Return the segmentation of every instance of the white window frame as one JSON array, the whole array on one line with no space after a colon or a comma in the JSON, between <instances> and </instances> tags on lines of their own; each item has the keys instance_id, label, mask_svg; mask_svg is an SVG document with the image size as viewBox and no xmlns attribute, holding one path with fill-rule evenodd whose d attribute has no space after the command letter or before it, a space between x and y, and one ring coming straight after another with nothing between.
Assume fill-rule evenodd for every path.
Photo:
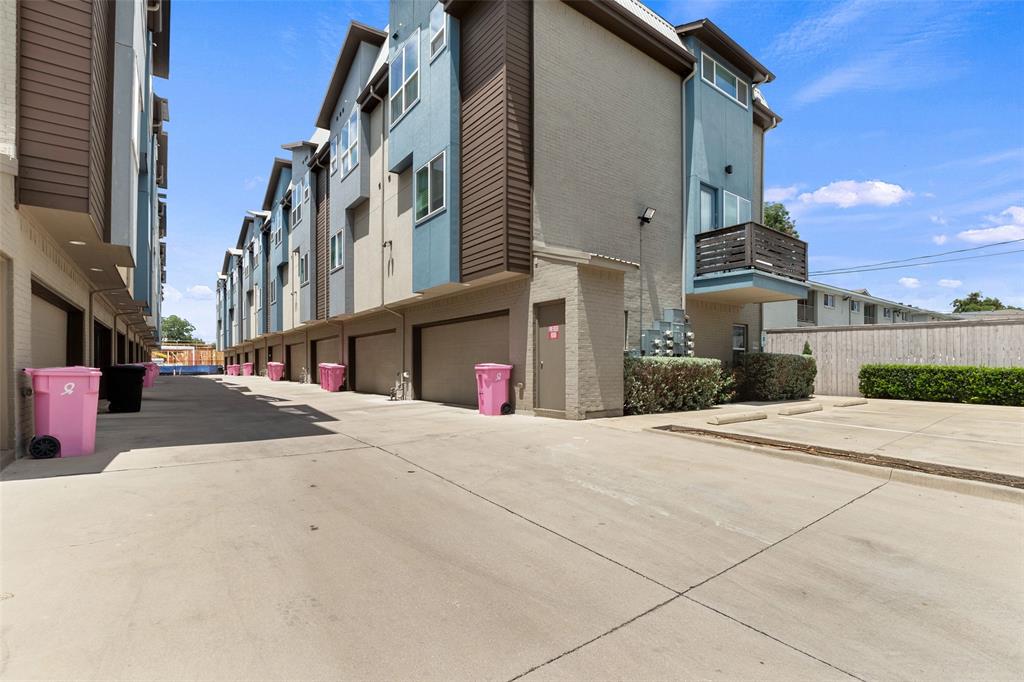
<instances>
[{"instance_id":1,"label":"white window frame","mask_svg":"<svg viewBox=\"0 0 1024 682\"><path fill-rule=\"evenodd\" d=\"M418 27L415 32L399 45L395 57L389 65L389 83L390 81L390 72L395 62L400 60L402 64L400 72L404 74L405 68L404 61L406 45L415 40L416 48L417 64L416 69L407 77L403 75L402 84L395 93L391 93L389 84L389 94L387 102L391 129L398 124L421 99L422 81L419 77L420 69L420 35L421 31ZM402 93L403 107L401 114L397 118L393 118L393 108L392 103L399 91ZM415 100L409 103L406 98L406 90L409 83L415 76L417 83L417 92Z\"/></svg>"},{"instance_id":2,"label":"white window frame","mask_svg":"<svg viewBox=\"0 0 1024 682\"><path fill-rule=\"evenodd\" d=\"M335 135L331 140L330 145L330 172L332 175L338 171L338 146L339 136Z\"/></svg>"},{"instance_id":3,"label":"white window frame","mask_svg":"<svg viewBox=\"0 0 1024 682\"><path fill-rule=\"evenodd\" d=\"M278 227L272 231L272 242L274 246L279 246L282 242L282 227Z\"/></svg>"},{"instance_id":4,"label":"white window frame","mask_svg":"<svg viewBox=\"0 0 1024 682\"><path fill-rule=\"evenodd\" d=\"M825 293L823 296L823 304L825 308L835 309L836 305L836 298L835 294L831 294Z\"/></svg>"},{"instance_id":5,"label":"white window frame","mask_svg":"<svg viewBox=\"0 0 1024 682\"><path fill-rule=\"evenodd\" d=\"M351 113L344 126L341 137L341 143L346 145L342 152L340 165L342 172L343 179L357 167L359 160L358 150L359 134L359 126L360 118L358 109L354 109Z\"/></svg>"},{"instance_id":6,"label":"white window frame","mask_svg":"<svg viewBox=\"0 0 1024 682\"><path fill-rule=\"evenodd\" d=\"M850 311L856 313L861 313L861 301L851 300L850 303Z\"/></svg>"},{"instance_id":7,"label":"white window frame","mask_svg":"<svg viewBox=\"0 0 1024 682\"><path fill-rule=\"evenodd\" d=\"M701 75L702 79L716 90L736 103L745 109L749 109L750 89L750 85L730 69L723 65L710 55L705 52L702 53L701 70ZM737 96L734 96L718 85L715 79L715 70L720 69L735 79L737 83ZM738 96L740 89L741 85L746 93L746 101L741 101ZM707 66L707 62L711 62L713 72L709 78Z\"/></svg>"},{"instance_id":8,"label":"white window frame","mask_svg":"<svg viewBox=\"0 0 1024 682\"><path fill-rule=\"evenodd\" d=\"M727 227L746 223L751 221L752 217L752 206L749 200L739 195L724 190L722 191L723 199L722 222L723 227ZM727 207L730 202L734 203L737 220L735 223L729 223L726 219ZM745 206L746 221L743 218L744 213L740 208Z\"/></svg>"},{"instance_id":9,"label":"white window frame","mask_svg":"<svg viewBox=\"0 0 1024 682\"><path fill-rule=\"evenodd\" d=\"M262 310L262 299L260 295L260 288L259 284L254 284L254 297L256 304L256 310L258 311Z\"/></svg>"},{"instance_id":10,"label":"white window frame","mask_svg":"<svg viewBox=\"0 0 1024 682\"><path fill-rule=\"evenodd\" d=\"M299 279L300 287L305 286L309 284L309 253L301 254L299 258Z\"/></svg>"},{"instance_id":11,"label":"white window frame","mask_svg":"<svg viewBox=\"0 0 1024 682\"><path fill-rule=\"evenodd\" d=\"M414 174L413 202L414 216L414 222L418 224L428 220L437 215L445 211L447 207L447 166L446 151L443 150L418 168ZM441 192L442 190L442 202L440 207L430 211L431 201L432 197L430 193L430 167L438 158L442 158L442 164L443 178ZM427 169L427 213L420 217L416 217L416 203L418 195L419 179L418 181L419 172L425 168Z\"/></svg>"},{"instance_id":12,"label":"white window frame","mask_svg":"<svg viewBox=\"0 0 1024 682\"><path fill-rule=\"evenodd\" d=\"M429 28L430 63L442 53L447 45L448 23L448 17L441 3L437 3L430 13ZM439 12L442 18L442 24L439 30L434 31L433 20L435 12ZM435 50L434 43L435 39L438 35L442 35L442 40L439 46Z\"/></svg>"},{"instance_id":13,"label":"white window frame","mask_svg":"<svg viewBox=\"0 0 1024 682\"><path fill-rule=\"evenodd\" d=\"M308 173L302 178L303 192L303 201L309 201L310 195L310 188L309 175Z\"/></svg>"},{"instance_id":14,"label":"white window frame","mask_svg":"<svg viewBox=\"0 0 1024 682\"><path fill-rule=\"evenodd\" d=\"M331 236L329 246L330 273L343 267L343 232L339 232Z\"/></svg>"},{"instance_id":15,"label":"white window frame","mask_svg":"<svg viewBox=\"0 0 1024 682\"><path fill-rule=\"evenodd\" d=\"M745 324L733 324L730 343L734 352L747 352L749 347L749 327ZM743 342L744 346L741 348L735 347L735 333L738 328L742 328L743 332Z\"/></svg>"},{"instance_id":16,"label":"white window frame","mask_svg":"<svg viewBox=\"0 0 1024 682\"><path fill-rule=\"evenodd\" d=\"M291 214L290 229L292 229L302 220L301 209L301 180L292 190L292 201Z\"/></svg>"},{"instance_id":17,"label":"white window frame","mask_svg":"<svg viewBox=\"0 0 1024 682\"><path fill-rule=\"evenodd\" d=\"M272 279L269 286L269 301L270 305L275 305L277 302L277 282Z\"/></svg>"}]
</instances>

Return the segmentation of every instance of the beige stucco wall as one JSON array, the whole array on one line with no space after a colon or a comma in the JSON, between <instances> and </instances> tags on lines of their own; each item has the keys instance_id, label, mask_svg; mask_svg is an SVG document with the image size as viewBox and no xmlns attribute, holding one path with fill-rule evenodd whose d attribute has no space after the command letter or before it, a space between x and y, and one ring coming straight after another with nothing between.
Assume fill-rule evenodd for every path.
<instances>
[{"instance_id":1,"label":"beige stucco wall","mask_svg":"<svg viewBox=\"0 0 1024 682\"><path fill-rule=\"evenodd\" d=\"M682 90L679 76L562 2L536 2L534 8L534 144L534 239L555 246L564 246L644 263L643 317L646 324L661 316L663 308L683 308L682 269ZM626 275L624 304L630 312L630 337L639 344L640 273ZM640 251L638 217L647 205L658 210L654 221L643 229L643 255Z\"/></svg>"},{"instance_id":2,"label":"beige stucco wall","mask_svg":"<svg viewBox=\"0 0 1024 682\"><path fill-rule=\"evenodd\" d=\"M732 362L732 324L745 323L742 306L699 300L691 296L688 300L687 310L694 333L694 352L697 357L717 358L728 364Z\"/></svg>"}]
</instances>

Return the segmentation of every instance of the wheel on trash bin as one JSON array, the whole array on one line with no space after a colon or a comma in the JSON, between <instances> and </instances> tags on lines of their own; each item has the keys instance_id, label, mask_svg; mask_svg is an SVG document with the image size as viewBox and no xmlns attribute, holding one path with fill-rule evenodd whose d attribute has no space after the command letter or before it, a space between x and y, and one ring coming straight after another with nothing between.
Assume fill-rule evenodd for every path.
<instances>
[{"instance_id":1,"label":"wheel on trash bin","mask_svg":"<svg viewBox=\"0 0 1024 682\"><path fill-rule=\"evenodd\" d=\"M60 452L60 444L58 439L52 436L45 435L41 436L36 436L31 439L29 446L29 454L35 459L46 459L56 457Z\"/></svg>"},{"instance_id":2,"label":"wheel on trash bin","mask_svg":"<svg viewBox=\"0 0 1024 682\"><path fill-rule=\"evenodd\" d=\"M513 408L510 403L505 402L501 406L500 411L502 415L509 415L513 413Z\"/></svg>"}]
</instances>

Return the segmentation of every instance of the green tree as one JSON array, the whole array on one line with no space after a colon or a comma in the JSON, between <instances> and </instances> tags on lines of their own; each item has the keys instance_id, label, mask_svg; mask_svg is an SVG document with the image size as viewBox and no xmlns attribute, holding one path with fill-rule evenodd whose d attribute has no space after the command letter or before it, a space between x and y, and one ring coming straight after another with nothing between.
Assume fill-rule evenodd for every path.
<instances>
[{"instance_id":1,"label":"green tree","mask_svg":"<svg viewBox=\"0 0 1024 682\"><path fill-rule=\"evenodd\" d=\"M1009 309L1019 309L1017 307L1004 305L998 298L992 297L988 297L982 298L981 292L972 292L965 297L954 299L951 303L954 313L989 311L995 311Z\"/></svg>"},{"instance_id":2,"label":"green tree","mask_svg":"<svg viewBox=\"0 0 1024 682\"><path fill-rule=\"evenodd\" d=\"M163 339L165 341L196 343L202 343L202 339L192 336L196 330L195 326L187 320L176 315L171 315L163 319L161 327Z\"/></svg>"},{"instance_id":3,"label":"green tree","mask_svg":"<svg viewBox=\"0 0 1024 682\"><path fill-rule=\"evenodd\" d=\"M791 236L795 238L799 238L795 221L785 207L781 202L766 202L763 207L764 225L772 229Z\"/></svg>"}]
</instances>

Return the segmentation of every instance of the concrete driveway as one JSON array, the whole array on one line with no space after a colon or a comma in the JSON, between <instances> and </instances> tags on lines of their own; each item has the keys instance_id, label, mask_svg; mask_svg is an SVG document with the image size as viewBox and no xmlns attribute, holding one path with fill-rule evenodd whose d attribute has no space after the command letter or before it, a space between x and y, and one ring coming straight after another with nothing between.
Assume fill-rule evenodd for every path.
<instances>
[{"instance_id":1,"label":"concrete driveway","mask_svg":"<svg viewBox=\"0 0 1024 682\"><path fill-rule=\"evenodd\" d=\"M848 471L771 458L734 447L576 423L517 416L486 418L460 408L322 391L316 386L271 383L262 378L164 378L150 391L139 415L101 415L99 453L82 459L16 462L5 470L0 490L0 613L3 679L738 679L904 678L909 679L1021 679L1024 671L1024 505L892 482L883 470Z\"/></svg>"}]
</instances>

